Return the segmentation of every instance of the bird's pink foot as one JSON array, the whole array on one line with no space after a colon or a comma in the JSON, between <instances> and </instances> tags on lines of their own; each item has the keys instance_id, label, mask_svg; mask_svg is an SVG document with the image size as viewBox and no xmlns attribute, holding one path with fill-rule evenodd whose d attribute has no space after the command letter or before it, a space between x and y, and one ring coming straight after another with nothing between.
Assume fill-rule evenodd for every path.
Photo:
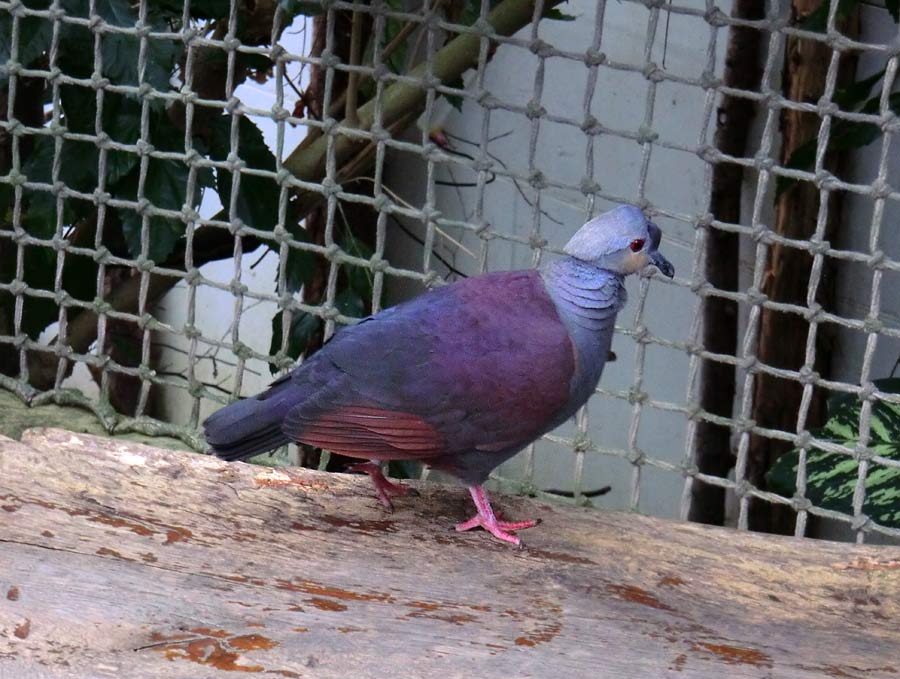
<instances>
[{"instance_id":1,"label":"bird's pink foot","mask_svg":"<svg viewBox=\"0 0 900 679\"><path fill-rule=\"evenodd\" d=\"M413 488L402 484L389 481L384 475L378 462L373 461L350 465L347 469L349 471L365 473L369 475L373 482L376 496L387 511L392 512L394 508L391 499L392 496L415 495L419 493Z\"/></svg>"},{"instance_id":2,"label":"bird's pink foot","mask_svg":"<svg viewBox=\"0 0 900 679\"><path fill-rule=\"evenodd\" d=\"M456 531L461 532L480 527L486 530L499 539L521 547L521 539L517 536L513 535L508 531L516 531L536 526L541 520L535 520L515 522L499 521L495 515L485 492L482 487L477 485L469 487L470 493L476 506L478 513L472 518L455 526Z\"/></svg>"}]
</instances>

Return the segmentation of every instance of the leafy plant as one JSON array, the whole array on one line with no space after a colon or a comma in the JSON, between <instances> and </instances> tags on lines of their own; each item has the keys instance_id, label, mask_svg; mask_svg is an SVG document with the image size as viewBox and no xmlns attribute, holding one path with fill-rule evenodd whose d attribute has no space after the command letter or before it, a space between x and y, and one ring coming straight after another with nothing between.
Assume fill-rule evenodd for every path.
<instances>
[{"instance_id":1,"label":"leafy plant","mask_svg":"<svg viewBox=\"0 0 900 679\"><path fill-rule=\"evenodd\" d=\"M275 171L278 166L253 119L207 104L222 100L249 77L262 82L273 73L274 64L266 55L224 51L217 43L232 34L244 46L271 45L273 25L285 30L297 15L317 16L325 5L319 1L280 0L276 3L239 2L234 22L229 0L194 0L188 5L170 0L148 3L144 20L148 33L131 30L139 24L139 5L128 0L22 0L28 14L0 9L0 94L10 86L9 62L28 68L16 77L17 144L10 134L0 135L0 283L8 286L21 275L24 294L0 288L0 336L14 335L17 299L22 301L22 330L34 341L60 318L59 301L45 291L89 305L100 297L115 312L135 313L154 304L181 279L177 276L151 273L149 286L136 286L133 260L178 271L233 257L235 236L228 230L200 225L193 229L189 254L185 212L198 209L205 194L214 193L224 208L214 220L239 219L247 231L241 235L245 253L274 242L265 237L281 220L294 241L321 243L304 230L312 210L323 198L317 191L292 189L284 218L278 212L282 187L270 178L243 172L236 178L232 162L237 156L250 170ZM337 76L332 84L332 109L323 116L321 91L296 92L300 100L297 116L350 118L349 108L370 108L375 91L370 75ZM351 23L360 49L350 56L348 30L337 31L331 47L345 65L371 66L374 49L371 14L337 7L329 15L345 27ZM366 267L344 264L339 273L335 304L344 315L362 316L371 308L372 276ZM388 14L382 55L394 70L407 76L407 55L417 53L421 22ZM426 95L400 83L386 82L381 125L397 134L423 110ZM326 164L320 130L311 125L307 139L285 157L282 167L307 183L322 181ZM320 257L291 246L287 256L283 294L306 290L323 264ZM451 50L444 84L463 90L462 74L478 60L467 41L446 32L440 38ZM337 168L342 177L364 177L374 161L374 144L341 145ZM346 253L364 259L371 257L371 230L363 223L335 227L334 238ZM67 304L67 342L76 354L88 352L97 338L97 323L76 323L84 309ZM284 353L296 359L322 326L319 317L294 313ZM28 352L29 380L36 389L51 389L57 378L57 357L52 353ZM476 0L432 6L451 22L480 11ZM528 24L532 17L513 4L496 29L506 36ZM20 363L0 351L0 373L16 376ZM205 37L188 52L179 36L188 27ZM192 109L176 94L189 80L197 96ZM113 347L107 332L107 346L100 349L114 358L133 354L132 347ZM272 354L280 348L282 313L273 320ZM548 0L546 19L569 19L552 8L560 0ZM41 242L19 245L20 231ZM389 0L390 6L409 12L417 9ZM11 173L14 147L20 174ZM51 18L56 11L64 12L65 21ZM358 88L348 97L349 81ZM395 43L387 56L388 39Z\"/></svg>"},{"instance_id":2,"label":"leafy plant","mask_svg":"<svg viewBox=\"0 0 900 679\"><path fill-rule=\"evenodd\" d=\"M196 191L187 196L190 167L182 161L149 157L144 168L135 145L141 137L142 117L147 108L145 141L157 152L185 153L184 119L160 100L106 89L99 120L103 131L113 143L134 148L108 151L103 186L114 200L134 202L143 197L154 207L179 212L183 206L198 207L204 191L216 190L223 205L229 205L232 179L227 169L196 168ZM160 92L171 89L184 46L176 41L149 39L144 73L137 73L141 46L137 35L109 32L101 38L102 75L113 86L137 86L144 81ZM68 188L89 194L100 185L98 144L36 135L22 169L29 182L51 184L58 179ZM143 255L157 263L165 262L184 239L185 223L181 219L155 215L148 218L149 239L144 252L141 237L144 218L134 207L117 205L106 212L103 243L114 255L135 259ZM70 197L60 201L49 189L24 188L22 223L29 235L49 240L59 231L73 242L95 228L96 208L93 202ZM278 186L272 181L242 174L236 213L249 227L271 229L277 220ZM62 23L56 66L62 74L75 78L89 79L94 69L94 34L82 25ZM94 135L97 131L97 94L92 88L68 83L60 88L59 123L73 134ZM194 127L193 148L214 160L223 161L228 157L231 115L213 114ZM40 67L54 26L48 18L30 17L20 22L17 60L30 67ZM87 302L96 295L97 262L91 257L67 256L63 276L66 291ZM239 156L253 167L274 171L276 162L257 127L245 117L239 117ZM51 247L32 246L26 250L25 282L32 288L52 289L56 255ZM22 327L33 340L59 315L53 301L28 298ZM137 11L128 0L103 0L96 3L96 12L111 26L132 27L138 22ZM183 3L157 3L148 22L153 31L177 30L182 20ZM222 19L228 15L229 2L203 0L190 3L193 19ZM12 16L0 13L0 61L12 57ZM88 17L88 0L63 0L59 3L69 16ZM11 217L12 191L0 193L0 214ZM48 0L29 0L29 9L48 9ZM2 282L8 282L16 267L3 266ZM58 176L52 176L57 143L60 147ZM0 296L0 305L8 306L12 298ZM83 238L83 246L93 246L92 236Z\"/></svg>"},{"instance_id":3,"label":"leafy plant","mask_svg":"<svg viewBox=\"0 0 900 679\"><path fill-rule=\"evenodd\" d=\"M839 152L862 148L879 139L883 133L881 128L877 123L854 121L838 118L832 120L828 143L828 152ZM882 81L886 71L882 70L835 93L834 101L842 110L872 115L879 113L881 93L872 94L872 90ZM818 140L813 138L795 148L784 167L802 170L810 170L814 167ZM776 183L776 200L798 180L780 175ZM888 108L896 114L900 114L900 93L892 93L888 99Z\"/></svg>"},{"instance_id":4,"label":"leafy plant","mask_svg":"<svg viewBox=\"0 0 900 679\"><path fill-rule=\"evenodd\" d=\"M373 283L372 274L367 268L344 265L340 273L334 302L338 311L345 316L360 317L366 315L372 297ZM284 353L290 358L295 360L305 353L322 331L324 324L320 316L301 310L292 312ZM315 272L315 261L310 252L291 248L286 265L286 289L293 293L309 282ZM347 224L345 224L341 246L346 253L365 260L372 256L372 251L361 241L355 237ZM281 310L272 319L272 335L269 353L274 356L282 347L283 325L286 312ZM273 363L269 370L273 375L279 371L279 366ZM293 238L303 239L305 232L301 229Z\"/></svg>"},{"instance_id":5,"label":"leafy plant","mask_svg":"<svg viewBox=\"0 0 900 679\"><path fill-rule=\"evenodd\" d=\"M873 115L879 113L881 96L876 88L881 82L887 70L883 69L836 91L832 101L843 111ZM853 121L840 118L833 118L829 135L827 153L837 153L865 147L880 138L884 132L877 123ZM785 164L785 168L810 171L815 167L818 138L812 138L799 146L793 151ZM817 32L826 32L827 20L832 0L826 0L799 24L801 29ZM858 10L861 0L838 0L835 20L842 21ZM776 182L775 202L786 192L799 180L778 175ZM886 0L886 8L895 22L900 24L900 0ZM900 114L900 92L889 95L888 107L894 114Z\"/></svg>"},{"instance_id":6,"label":"leafy plant","mask_svg":"<svg viewBox=\"0 0 900 679\"><path fill-rule=\"evenodd\" d=\"M848 455L811 447L807 453L806 470L807 474L806 497L816 506L849 514L853 513L852 501L859 474L858 462ZM866 495L862 511L879 524L900 529L900 468L870 462L865 482ZM830 416L824 427L812 433L817 439L851 448L859 444L859 422L861 401L852 395L841 394L830 399L828 406ZM871 406L870 435L867 446L875 455L900 463L900 404L877 401ZM769 471L766 478L770 489L788 497L795 493L800 451L793 450L779 458ZM900 378L889 378L874 381L880 391L891 394L900 394Z\"/></svg>"},{"instance_id":7,"label":"leafy plant","mask_svg":"<svg viewBox=\"0 0 900 679\"><path fill-rule=\"evenodd\" d=\"M824 32L827 27L827 20L831 5L831 0L826 0L800 24L801 28L811 31ZM838 7L836 11L836 20L846 19L861 5L861 0L838 0ZM900 22L900 0L885 0L885 6L895 22Z\"/></svg>"}]
</instances>

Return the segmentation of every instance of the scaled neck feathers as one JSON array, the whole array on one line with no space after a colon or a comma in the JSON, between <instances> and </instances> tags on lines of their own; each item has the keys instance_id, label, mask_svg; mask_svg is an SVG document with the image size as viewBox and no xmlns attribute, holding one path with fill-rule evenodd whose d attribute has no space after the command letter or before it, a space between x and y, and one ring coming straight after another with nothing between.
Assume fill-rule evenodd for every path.
<instances>
[{"instance_id":1,"label":"scaled neck feathers","mask_svg":"<svg viewBox=\"0 0 900 679\"><path fill-rule=\"evenodd\" d=\"M546 287L566 325L573 324L582 331L601 332L612 328L617 313L625 304L627 296L622 275L595 266L587 262L569 256L545 266L541 272Z\"/></svg>"}]
</instances>

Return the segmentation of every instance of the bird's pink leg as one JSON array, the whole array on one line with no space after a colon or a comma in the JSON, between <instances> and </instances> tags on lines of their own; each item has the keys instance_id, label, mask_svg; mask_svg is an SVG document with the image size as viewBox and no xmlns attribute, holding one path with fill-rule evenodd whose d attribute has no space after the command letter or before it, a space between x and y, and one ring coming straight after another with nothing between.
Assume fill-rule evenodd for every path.
<instances>
[{"instance_id":1,"label":"bird's pink leg","mask_svg":"<svg viewBox=\"0 0 900 679\"><path fill-rule=\"evenodd\" d=\"M394 508L390 498L392 496L400 496L409 494L418 495L418 492L414 489L405 485L389 481L383 474L380 463L376 461L367 462L354 464L347 467L348 471L360 472L368 474L372 480L377 497L387 511L392 512Z\"/></svg>"},{"instance_id":2,"label":"bird's pink leg","mask_svg":"<svg viewBox=\"0 0 900 679\"><path fill-rule=\"evenodd\" d=\"M455 530L461 532L480 527L486 530L499 539L519 546L521 542L520 538L507 532L520 530L532 527L538 524L541 520L535 520L516 522L507 522L498 520L483 488L479 485L469 486L469 490L478 512L474 517L455 526Z\"/></svg>"}]
</instances>

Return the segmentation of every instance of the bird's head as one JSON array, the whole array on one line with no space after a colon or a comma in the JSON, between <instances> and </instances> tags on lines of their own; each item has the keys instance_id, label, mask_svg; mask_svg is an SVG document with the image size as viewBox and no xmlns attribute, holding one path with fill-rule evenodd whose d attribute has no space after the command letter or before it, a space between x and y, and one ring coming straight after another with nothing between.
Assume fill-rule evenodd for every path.
<instances>
[{"instance_id":1,"label":"bird's head","mask_svg":"<svg viewBox=\"0 0 900 679\"><path fill-rule=\"evenodd\" d=\"M674 277L674 267L658 250L661 237L661 230L653 223L636 206L624 205L603 214L584 224L566 244L564 251L569 256L591 263L600 268L624 275L639 271L650 265L656 266L662 274L670 278Z\"/></svg>"}]
</instances>

